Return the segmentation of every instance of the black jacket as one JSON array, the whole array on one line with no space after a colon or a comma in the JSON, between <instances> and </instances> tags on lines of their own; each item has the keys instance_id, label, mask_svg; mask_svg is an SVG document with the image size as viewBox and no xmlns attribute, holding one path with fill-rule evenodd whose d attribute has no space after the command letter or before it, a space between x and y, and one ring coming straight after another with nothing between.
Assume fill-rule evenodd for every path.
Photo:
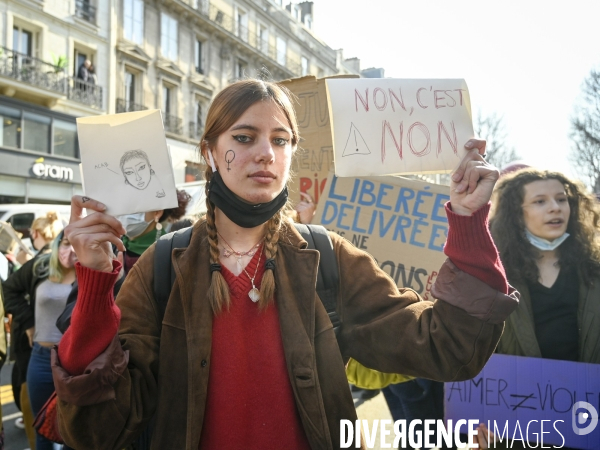
<instances>
[{"instance_id":1,"label":"black jacket","mask_svg":"<svg viewBox=\"0 0 600 450\"><path fill-rule=\"evenodd\" d=\"M13 337L11 340L11 354L22 352L30 352L31 349L25 331L35 325L34 316L36 287L47 278L49 272L39 265L34 272L34 265L41 255L46 252L43 248L34 258L27 262L16 272L11 275L7 279L2 285L3 290L5 313L13 315L13 323L11 332Z\"/></svg>"},{"instance_id":2,"label":"black jacket","mask_svg":"<svg viewBox=\"0 0 600 450\"><path fill-rule=\"evenodd\" d=\"M89 76L89 72L87 68L83 65L85 64L81 64L78 70L77 78L78 78L84 81L88 81Z\"/></svg>"}]
</instances>

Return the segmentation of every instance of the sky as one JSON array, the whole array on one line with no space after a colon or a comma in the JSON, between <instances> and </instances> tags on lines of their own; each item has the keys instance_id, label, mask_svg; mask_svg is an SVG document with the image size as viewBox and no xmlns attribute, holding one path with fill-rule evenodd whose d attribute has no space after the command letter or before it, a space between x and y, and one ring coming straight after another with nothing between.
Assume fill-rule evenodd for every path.
<instances>
[{"instance_id":1,"label":"sky","mask_svg":"<svg viewBox=\"0 0 600 450\"><path fill-rule=\"evenodd\" d=\"M509 142L522 158L541 168L561 171L572 177L578 176L567 159L572 146L569 138L570 120L580 99L581 85L592 68L600 68L600 37L598 25L600 14L600 0L572 0L560 2L533 0L508 1L472 0L314 0L314 33L333 49L343 48L344 58L357 57L361 59L361 68L383 67L387 78L464 78L468 84L474 116L479 110L484 114L496 113L503 116Z\"/></svg>"}]
</instances>

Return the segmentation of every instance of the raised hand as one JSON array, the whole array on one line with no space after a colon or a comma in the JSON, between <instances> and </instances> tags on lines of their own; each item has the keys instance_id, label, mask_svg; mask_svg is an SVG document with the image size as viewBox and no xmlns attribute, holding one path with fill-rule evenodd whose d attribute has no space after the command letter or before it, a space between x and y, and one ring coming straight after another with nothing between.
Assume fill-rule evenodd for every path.
<instances>
[{"instance_id":1,"label":"raised hand","mask_svg":"<svg viewBox=\"0 0 600 450\"><path fill-rule=\"evenodd\" d=\"M295 208L298 214L301 224L310 224L313 218L316 211L316 205L313 201L312 197L308 194L300 192L302 199L296 206Z\"/></svg>"},{"instance_id":2,"label":"raised hand","mask_svg":"<svg viewBox=\"0 0 600 450\"><path fill-rule=\"evenodd\" d=\"M73 246L79 262L83 266L99 271L112 272L112 261L114 257L110 243L115 244L119 250L126 251L120 237L126 233L123 226L114 216L104 213L106 206L99 202L89 198L76 195L72 197L71 208L71 215L69 224L65 229L65 235ZM94 212L83 217L83 208Z\"/></svg>"},{"instance_id":3,"label":"raised hand","mask_svg":"<svg viewBox=\"0 0 600 450\"><path fill-rule=\"evenodd\" d=\"M495 184L499 177L499 170L485 161L483 157L485 153L486 141L484 140L471 139L464 145L468 150L467 154L463 159L451 177L450 199L453 212L462 215L470 215L489 201Z\"/></svg>"}]
</instances>

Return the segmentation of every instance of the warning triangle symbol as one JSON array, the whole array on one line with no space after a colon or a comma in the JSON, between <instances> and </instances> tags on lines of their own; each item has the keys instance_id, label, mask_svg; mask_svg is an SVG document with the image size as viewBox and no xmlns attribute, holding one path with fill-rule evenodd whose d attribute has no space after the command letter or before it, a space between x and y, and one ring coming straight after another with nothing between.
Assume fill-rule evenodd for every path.
<instances>
[{"instance_id":1,"label":"warning triangle symbol","mask_svg":"<svg viewBox=\"0 0 600 450\"><path fill-rule=\"evenodd\" d=\"M371 153L368 147L361 134L354 124L352 122L348 138L342 155L343 157L353 155L367 155Z\"/></svg>"}]
</instances>

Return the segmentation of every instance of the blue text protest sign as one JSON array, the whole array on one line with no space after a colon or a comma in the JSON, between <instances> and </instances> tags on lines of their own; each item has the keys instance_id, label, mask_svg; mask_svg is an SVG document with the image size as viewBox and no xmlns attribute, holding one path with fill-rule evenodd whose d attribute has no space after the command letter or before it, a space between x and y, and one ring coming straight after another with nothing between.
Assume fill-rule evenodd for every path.
<instances>
[{"instance_id":1,"label":"blue text protest sign","mask_svg":"<svg viewBox=\"0 0 600 450\"><path fill-rule=\"evenodd\" d=\"M529 442L533 448L537 442L540 448L553 445L584 449L600 449L600 427L597 422L600 409L600 365L505 355L493 355L481 373L471 380L445 383L445 418L455 420L478 417L504 443L508 439Z\"/></svg>"},{"instance_id":2,"label":"blue text protest sign","mask_svg":"<svg viewBox=\"0 0 600 450\"><path fill-rule=\"evenodd\" d=\"M448 187L397 177L355 178L340 178L330 174L322 194L313 223L317 223L344 236L356 246L367 251L376 259L381 268L389 274L399 287L412 288L426 299L432 300L430 289L445 258L443 247L446 240L448 227L444 206L449 199Z\"/></svg>"}]
</instances>

